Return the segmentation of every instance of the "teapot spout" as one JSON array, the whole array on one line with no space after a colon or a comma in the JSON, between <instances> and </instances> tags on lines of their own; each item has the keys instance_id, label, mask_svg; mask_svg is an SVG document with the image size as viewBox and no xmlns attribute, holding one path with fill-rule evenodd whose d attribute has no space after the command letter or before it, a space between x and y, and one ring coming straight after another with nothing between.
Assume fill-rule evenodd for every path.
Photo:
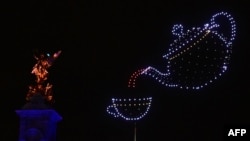
<instances>
[{"instance_id":1,"label":"teapot spout","mask_svg":"<svg viewBox=\"0 0 250 141\"><path fill-rule=\"evenodd\" d=\"M170 84L167 83L168 77L170 74L169 72L165 73L160 72L160 71L153 67L149 66L149 67L142 69L140 69L133 73L130 78L128 83L128 87L132 87L132 88L136 87L136 81L140 75L141 76L144 75L154 78L160 83L167 86Z\"/></svg>"}]
</instances>

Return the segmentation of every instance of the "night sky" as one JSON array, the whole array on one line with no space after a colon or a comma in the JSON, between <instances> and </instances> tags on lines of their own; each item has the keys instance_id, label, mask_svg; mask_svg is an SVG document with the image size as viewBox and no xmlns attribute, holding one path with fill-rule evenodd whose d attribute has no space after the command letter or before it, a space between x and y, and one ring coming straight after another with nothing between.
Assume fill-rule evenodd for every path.
<instances>
[{"instance_id":1,"label":"night sky","mask_svg":"<svg viewBox=\"0 0 250 141\"><path fill-rule=\"evenodd\" d=\"M249 109L250 105L249 72L249 33L248 20L249 6L241 2L211 2L205 1L195 2L169 1L165 2L157 0L147 1L139 0L119 1L91 0L87 1L63 0L36 0L32 1L6 2L1 5L1 36L0 40L1 52L1 77L0 82L1 98L1 124L0 141L18 141L19 119L14 110L21 109L26 102L25 98L29 85L35 82L35 77L30 73L33 66L36 62L32 55L37 51L52 53L62 49L62 53L50 69L49 80L53 85L55 102L53 107L64 119L58 124L57 137L58 141L67 141L71 140L80 141L84 140L99 141L133 141L133 122L126 121L120 118L114 118L106 112L106 107L110 104L113 97L132 97L136 95L153 97L152 107L147 115L137 123L137 141L146 141L168 140L175 141L216 141L222 140L224 127L228 125L250 125ZM232 56L228 71L214 83L198 91L164 87L148 77L142 78L138 87L133 90L127 88L127 83L130 76L136 70L150 65L159 68L164 68L164 61L163 57L173 39L171 31L174 24L180 23L184 25L184 30L194 26L200 26L209 21L212 15L221 11L228 11L235 19L237 28L236 39L234 43Z\"/></svg>"}]
</instances>

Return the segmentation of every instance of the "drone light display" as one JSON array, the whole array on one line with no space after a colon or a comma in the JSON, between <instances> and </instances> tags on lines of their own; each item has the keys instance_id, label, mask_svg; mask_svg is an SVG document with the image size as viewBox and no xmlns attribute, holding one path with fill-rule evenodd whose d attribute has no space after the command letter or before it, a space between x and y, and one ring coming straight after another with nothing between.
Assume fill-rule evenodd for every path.
<instances>
[{"instance_id":1,"label":"drone light display","mask_svg":"<svg viewBox=\"0 0 250 141\"><path fill-rule=\"evenodd\" d=\"M112 104L107 107L107 112L117 118L119 117L124 119L126 120L130 120L135 121L139 120L145 116L148 112L151 106L152 98L152 97L145 97L143 98L112 98Z\"/></svg>"},{"instance_id":2,"label":"drone light display","mask_svg":"<svg viewBox=\"0 0 250 141\"><path fill-rule=\"evenodd\" d=\"M137 78L142 75L150 76L155 79L161 84L168 87L175 87L183 89L200 89L210 84L223 75L223 73L227 71L232 51L233 42L235 38L236 32L236 26L235 22L233 18L229 13L225 12L220 12L213 15L210 21L201 27L194 27L185 31L180 23L173 26L172 33L176 38L170 45L168 52L162 57L166 59L166 70L162 72L155 68L151 66L135 71L131 76L128 83L128 87L136 87L135 83ZM220 18L226 19L226 23L220 22ZM229 26L225 25L228 23ZM230 27L227 29L225 28Z\"/></svg>"},{"instance_id":3,"label":"drone light display","mask_svg":"<svg viewBox=\"0 0 250 141\"><path fill-rule=\"evenodd\" d=\"M111 115L117 118L119 117L128 121L134 121L134 141L136 141L136 121L137 121L143 118L148 112L151 106L152 101L152 97L144 97L142 98L112 98L112 104L107 107L107 112Z\"/></svg>"}]
</instances>

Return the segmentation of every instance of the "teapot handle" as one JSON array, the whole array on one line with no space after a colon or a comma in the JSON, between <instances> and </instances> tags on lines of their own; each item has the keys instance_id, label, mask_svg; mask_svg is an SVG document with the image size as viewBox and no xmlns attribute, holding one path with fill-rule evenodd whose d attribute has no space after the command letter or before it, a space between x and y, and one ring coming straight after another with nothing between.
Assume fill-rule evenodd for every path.
<instances>
[{"instance_id":1,"label":"teapot handle","mask_svg":"<svg viewBox=\"0 0 250 141\"><path fill-rule=\"evenodd\" d=\"M226 38L222 39L225 40L227 44L227 46L229 46L233 43L232 42L235 38L236 29L236 25L234 20L233 18L229 13L225 12L222 12L218 13L212 16L210 23L211 21L211 25L212 29L214 27L218 27L218 24L215 23L215 18L219 16L223 16L227 17L227 18L229 21L231 25L231 37L228 39L224 39ZM221 37L223 38L222 35Z\"/></svg>"}]
</instances>

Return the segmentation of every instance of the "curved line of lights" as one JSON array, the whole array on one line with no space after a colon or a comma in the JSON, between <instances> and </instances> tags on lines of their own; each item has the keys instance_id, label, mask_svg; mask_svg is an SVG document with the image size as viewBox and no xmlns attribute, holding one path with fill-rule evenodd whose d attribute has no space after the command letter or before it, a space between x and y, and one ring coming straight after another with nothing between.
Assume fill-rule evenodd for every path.
<instances>
[{"instance_id":1,"label":"curved line of lights","mask_svg":"<svg viewBox=\"0 0 250 141\"><path fill-rule=\"evenodd\" d=\"M132 120L134 121L139 120L145 116L148 112L151 106L152 101L152 97L148 97L146 98L136 98L118 99L112 98L112 105L108 106L107 108L107 112L115 117L120 117L126 120ZM145 107L146 105L146 109L143 112L136 115L126 116L122 113L119 110L119 108L135 107L137 108L141 107ZM117 102L128 102L130 103L117 104ZM111 110L112 109L116 112L112 112Z\"/></svg>"},{"instance_id":2,"label":"curved line of lights","mask_svg":"<svg viewBox=\"0 0 250 141\"><path fill-rule=\"evenodd\" d=\"M141 69L132 74L130 78L128 83L128 87L136 87L135 83L137 78L141 75L147 75L152 77L158 81L160 83L168 87L177 87L183 89L200 89L209 84L213 82L219 77L227 70L230 58L232 46L232 43L235 38L236 34L236 26L235 22L233 18L229 13L225 12L221 12L214 15L213 15L210 21L211 22L206 24L201 28L202 27L193 28L185 33L183 33L183 26L179 24L180 25L174 25L172 30L172 34L179 37L175 40L174 40L172 44L170 44L170 48L168 51L168 53L163 56L167 61L166 72L164 73L161 72L155 68L149 66L144 69ZM180 56L185 53L190 52L190 49L194 47L200 42L208 35L211 34L221 40L225 46L225 51L226 55L224 57L220 72L214 75L214 77L207 81L199 85L193 86L192 87L179 84L173 83L168 78L171 74L171 66L170 62L176 58ZM215 19L219 16L225 16L229 21L231 25L231 37L228 39L221 34L216 31L216 30L220 25L216 24ZM191 33L195 33L192 38L186 39L185 39L185 43L179 39L184 39L189 34Z\"/></svg>"},{"instance_id":3,"label":"curved line of lights","mask_svg":"<svg viewBox=\"0 0 250 141\"><path fill-rule=\"evenodd\" d=\"M128 87L135 87L135 81L137 78L137 77L141 75L141 74L144 70L145 69L142 69L138 70L131 75L129 80L128 83Z\"/></svg>"}]
</instances>

